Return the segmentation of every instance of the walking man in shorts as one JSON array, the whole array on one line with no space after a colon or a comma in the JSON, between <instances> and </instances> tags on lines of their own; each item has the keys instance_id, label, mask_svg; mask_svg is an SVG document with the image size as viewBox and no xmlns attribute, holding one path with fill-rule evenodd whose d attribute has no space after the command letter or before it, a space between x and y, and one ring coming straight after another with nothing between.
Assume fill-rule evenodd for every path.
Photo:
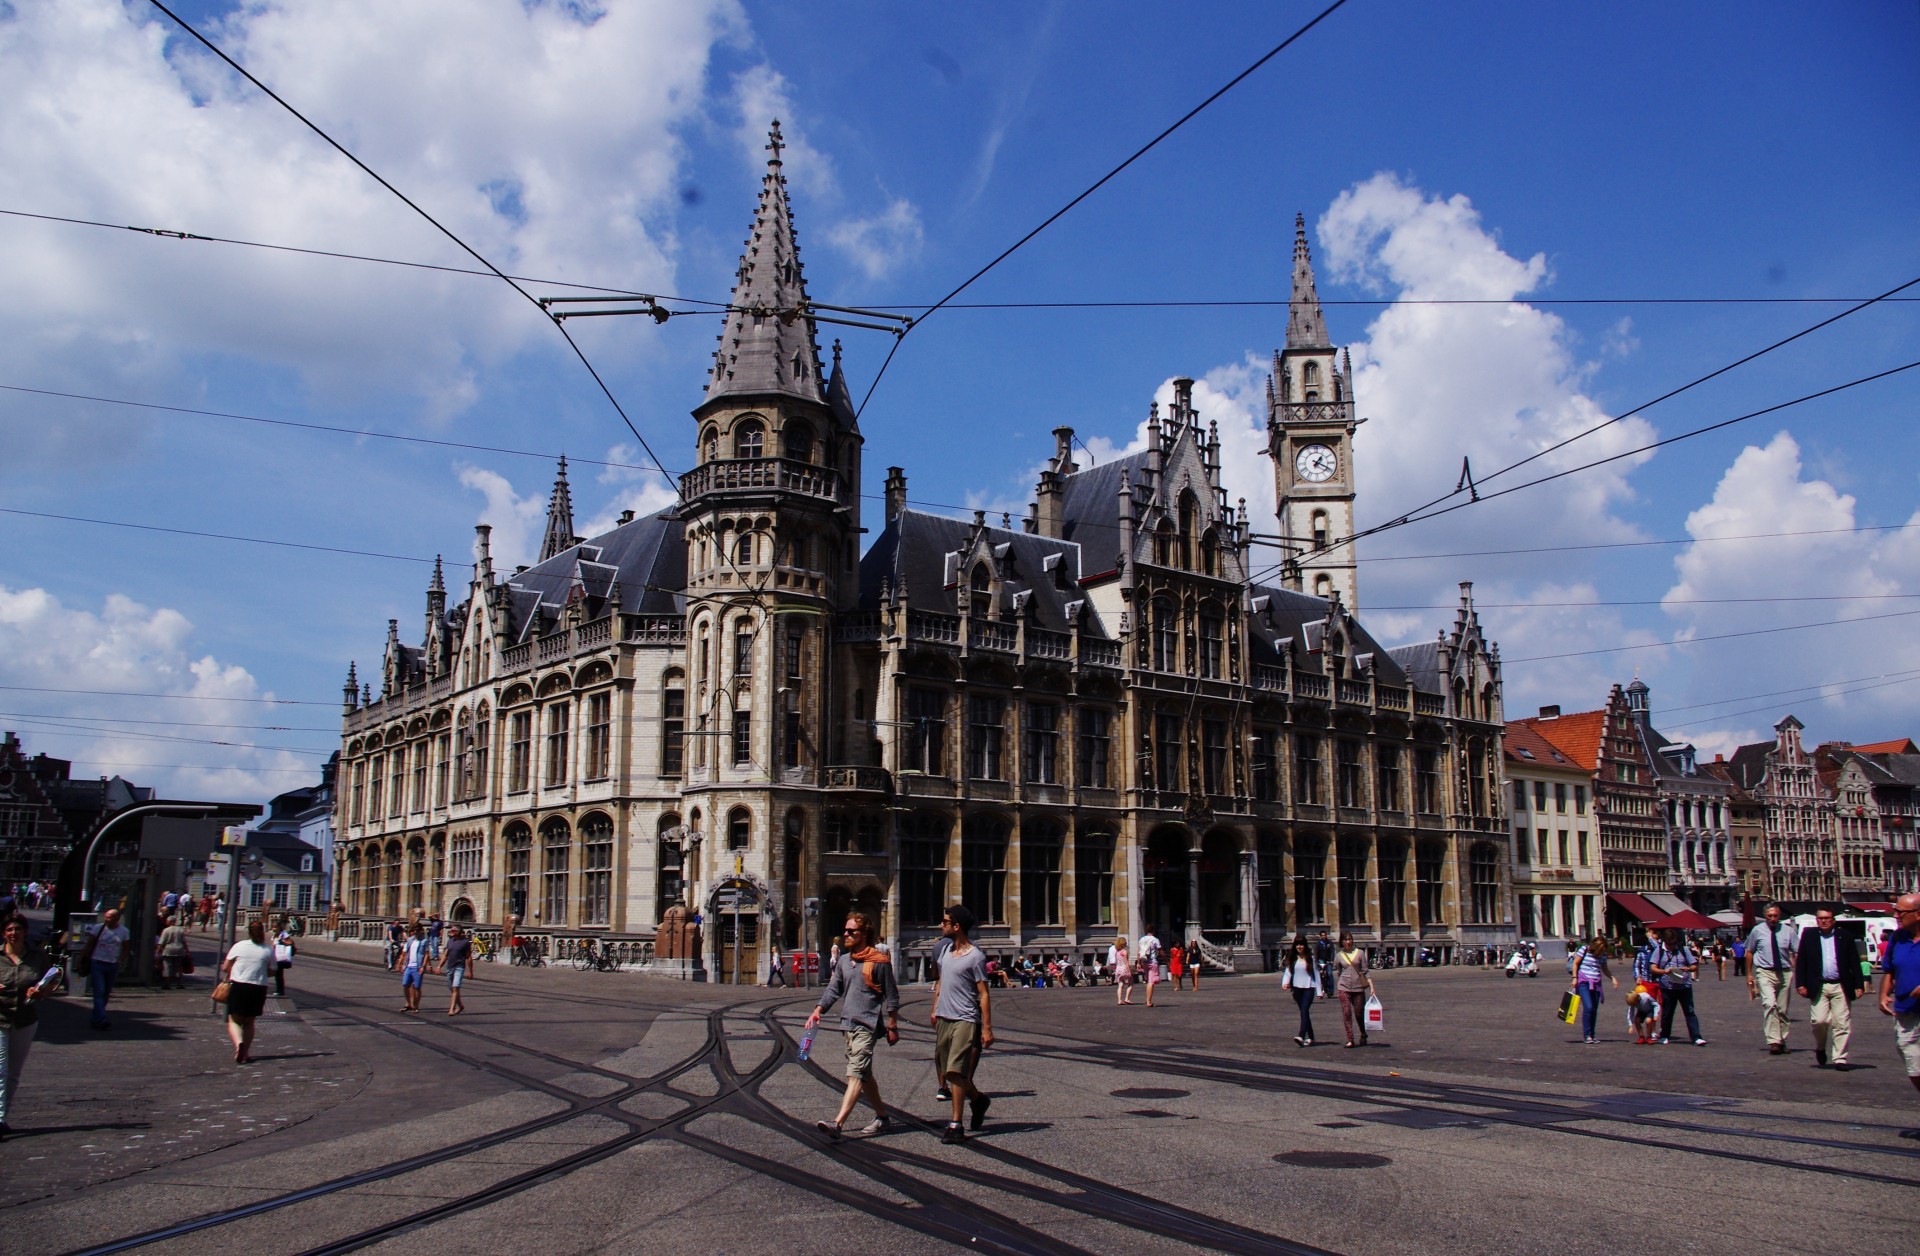
<instances>
[{"instance_id":1,"label":"walking man in shorts","mask_svg":"<svg viewBox=\"0 0 1920 1256\"><path fill-rule=\"evenodd\" d=\"M427 962L426 941L420 925L416 922L407 926L402 943L399 959L402 975L404 1002L403 1010L410 1013L417 1012L420 1004L423 972Z\"/></svg>"},{"instance_id":2,"label":"walking man in shorts","mask_svg":"<svg viewBox=\"0 0 1920 1256\"><path fill-rule=\"evenodd\" d=\"M450 990L450 1003L447 1014L452 1015L458 1014L464 1010L462 991L465 979L472 973L472 942L458 924L448 926L448 937L440 967L448 975Z\"/></svg>"},{"instance_id":3,"label":"walking man in shorts","mask_svg":"<svg viewBox=\"0 0 1920 1256\"><path fill-rule=\"evenodd\" d=\"M837 1140L863 1093L877 1115L857 1132L866 1137L888 1132L889 1116L872 1071L875 1046L882 1035L890 1046L898 1042L897 1014L901 1000L889 955L874 944L875 923L865 912L850 912L844 923L844 946L828 984L805 1026L811 1034L824 1013L843 999L842 1028L846 1036L846 1090L835 1118L816 1122L816 1129Z\"/></svg>"},{"instance_id":4,"label":"walking man in shorts","mask_svg":"<svg viewBox=\"0 0 1920 1256\"><path fill-rule=\"evenodd\" d=\"M1898 932L1892 935L1887 951L1878 1002L1881 1011L1895 1018L1897 1044L1910 1082L1920 1091L1920 894L1909 893L1899 897L1895 904ZM1901 1132L1902 1138L1920 1140L1920 1127Z\"/></svg>"},{"instance_id":5,"label":"walking man in shorts","mask_svg":"<svg viewBox=\"0 0 1920 1256\"><path fill-rule=\"evenodd\" d=\"M964 905L954 904L945 911L941 923L942 934L952 945L942 956L936 974L932 1023L935 1029L935 1070L951 1097L951 1119L940 1141L957 1145L965 1140L962 1124L963 1105L971 1105L971 1128L979 1131L991 1101L971 1080L979 1053L993 1043L988 982L983 953L968 940L977 918Z\"/></svg>"}]
</instances>

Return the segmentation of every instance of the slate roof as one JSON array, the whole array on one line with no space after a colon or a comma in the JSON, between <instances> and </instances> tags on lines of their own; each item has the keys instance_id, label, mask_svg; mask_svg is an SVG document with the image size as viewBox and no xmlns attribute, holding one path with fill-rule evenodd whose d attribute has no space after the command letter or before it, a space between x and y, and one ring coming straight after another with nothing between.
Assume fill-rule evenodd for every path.
<instances>
[{"instance_id":1,"label":"slate roof","mask_svg":"<svg viewBox=\"0 0 1920 1256\"><path fill-rule=\"evenodd\" d=\"M589 599L600 600L590 605L596 616L612 608L602 606L616 579L620 586L620 613L673 616L684 612L684 597L674 592L686 585L686 559L682 520L670 509L634 520L585 541L507 579L511 633L515 642L530 639L536 609L551 617L564 608L577 584Z\"/></svg>"},{"instance_id":2,"label":"slate roof","mask_svg":"<svg viewBox=\"0 0 1920 1256\"><path fill-rule=\"evenodd\" d=\"M947 555L967 548L975 527L971 522L907 509L893 519L861 560L859 577L862 609L877 609L883 580L897 588L904 576L910 608L958 614L960 588L948 586ZM1035 625L1055 632L1069 629L1068 603L1085 600L1079 582L1082 573L1080 546L1072 542L1006 528L986 527L985 536L1004 564L1011 562L1011 574L1003 574L1003 614L1013 595L1028 593ZM1096 637L1110 635L1090 608L1081 630ZM1058 558L1052 570L1047 567L1048 558Z\"/></svg>"},{"instance_id":3,"label":"slate roof","mask_svg":"<svg viewBox=\"0 0 1920 1256\"><path fill-rule=\"evenodd\" d=\"M1588 772L1597 771L1605 723L1606 710L1602 709L1545 719L1526 717L1513 723L1528 726L1560 750L1579 767Z\"/></svg>"},{"instance_id":4,"label":"slate roof","mask_svg":"<svg viewBox=\"0 0 1920 1256\"><path fill-rule=\"evenodd\" d=\"M1279 642L1291 637L1293 641L1293 659L1296 669L1309 674L1325 674L1322 636L1330 601L1296 591L1264 585L1250 585L1249 595L1253 609L1248 618L1249 654L1256 664L1279 663ZM1370 653L1380 682L1396 686L1410 684L1427 692L1444 692L1441 686L1419 683L1405 668L1397 651L1385 650L1357 620L1349 620L1351 635L1347 651L1349 657ZM1259 610L1264 598L1265 611Z\"/></svg>"},{"instance_id":5,"label":"slate roof","mask_svg":"<svg viewBox=\"0 0 1920 1256\"><path fill-rule=\"evenodd\" d=\"M827 402L819 353L811 317L794 317L792 312L807 307L807 297L780 154L783 143L777 119L772 125L768 147L771 153L731 300L732 310L719 337L706 400L729 396L786 395L823 404Z\"/></svg>"},{"instance_id":6,"label":"slate roof","mask_svg":"<svg viewBox=\"0 0 1920 1256\"><path fill-rule=\"evenodd\" d=\"M1737 748L1732 756L1725 761L1734 782L1750 792L1756 790L1766 773L1768 754L1776 747L1774 742L1760 742L1743 745Z\"/></svg>"},{"instance_id":7,"label":"slate roof","mask_svg":"<svg viewBox=\"0 0 1920 1256\"><path fill-rule=\"evenodd\" d=\"M1119 495L1123 477L1134 486L1144 482L1150 453L1146 450L1078 471L1062 479L1063 537L1085 546L1089 576L1106 575L1116 569L1115 558L1121 551L1122 537L1119 508Z\"/></svg>"},{"instance_id":8,"label":"slate roof","mask_svg":"<svg viewBox=\"0 0 1920 1256\"><path fill-rule=\"evenodd\" d=\"M1733 800L1737 802L1754 802L1753 797L1738 779L1731 764L1723 759L1700 765L1701 772L1727 783L1733 790Z\"/></svg>"}]
</instances>

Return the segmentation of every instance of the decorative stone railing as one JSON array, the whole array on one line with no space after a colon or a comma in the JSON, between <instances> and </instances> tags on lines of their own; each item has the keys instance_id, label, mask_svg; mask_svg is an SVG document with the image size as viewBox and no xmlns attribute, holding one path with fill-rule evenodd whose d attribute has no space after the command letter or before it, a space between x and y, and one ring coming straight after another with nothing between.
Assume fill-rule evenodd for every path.
<instances>
[{"instance_id":1,"label":"decorative stone railing","mask_svg":"<svg viewBox=\"0 0 1920 1256\"><path fill-rule=\"evenodd\" d=\"M802 494L831 501L837 499L837 476L830 470L786 458L764 457L758 458L716 460L695 468L682 476L680 482L681 496L690 501L707 493L771 490Z\"/></svg>"}]
</instances>

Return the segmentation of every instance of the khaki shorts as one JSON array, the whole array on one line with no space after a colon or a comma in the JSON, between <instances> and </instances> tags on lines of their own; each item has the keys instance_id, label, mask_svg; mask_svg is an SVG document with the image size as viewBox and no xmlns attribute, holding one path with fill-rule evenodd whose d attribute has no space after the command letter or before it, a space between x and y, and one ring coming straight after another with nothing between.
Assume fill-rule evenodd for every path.
<instances>
[{"instance_id":1,"label":"khaki shorts","mask_svg":"<svg viewBox=\"0 0 1920 1256\"><path fill-rule=\"evenodd\" d=\"M871 1075L875 1048L880 1035L872 1027L858 1025L846 1030L846 1076L850 1079L863 1079Z\"/></svg>"},{"instance_id":2,"label":"khaki shorts","mask_svg":"<svg viewBox=\"0 0 1920 1256\"><path fill-rule=\"evenodd\" d=\"M980 1026L977 1022L943 1019L937 1019L934 1061L937 1078L942 1081L954 1076L966 1077L970 1074L975 1053L978 1049Z\"/></svg>"},{"instance_id":3,"label":"khaki shorts","mask_svg":"<svg viewBox=\"0 0 1920 1256\"><path fill-rule=\"evenodd\" d=\"M1910 1013L1900 1013L1896 1015L1896 1038L1909 1078L1920 1078L1920 1012Z\"/></svg>"}]
</instances>

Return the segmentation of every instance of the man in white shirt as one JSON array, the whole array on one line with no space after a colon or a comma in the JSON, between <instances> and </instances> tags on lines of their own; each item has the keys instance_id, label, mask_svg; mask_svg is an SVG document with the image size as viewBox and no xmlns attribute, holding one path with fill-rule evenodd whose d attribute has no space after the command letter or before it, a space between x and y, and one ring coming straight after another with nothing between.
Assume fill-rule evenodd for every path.
<instances>
[{"instance_id":1,"label":"man in white shirt","mask_svg":"<svg viewBox=\"0 0 1920 1256\"><path fill-rule=\"evenodd\" d=\"M89 980L93 996L91 1024L97 1030L111 1029L106 1013L107 1004L113 990L130 931L121 925L121 913L116 909L109 909L103 914L101 922L86 928L87 942L81 955L90 965Z\"/></svg>"},{"instance_id":2,"label":"man in white shirt","mask_svg":"<svg viewBox=\"0 0 1920 1256\"><path fill-rule=\"evenodd\" d=\"M1799 929L1790 922L1783 922L1781 909L1776 903L1765 908L1763 921L1756 924L1746 940L1750 999L1757 999L1763 1005L1763 1027L1769 1054L1781 1055L1787 1052L1788 1014L1793 985L1793 969L1799 946Z\"/></svg>"}]
</instances>

